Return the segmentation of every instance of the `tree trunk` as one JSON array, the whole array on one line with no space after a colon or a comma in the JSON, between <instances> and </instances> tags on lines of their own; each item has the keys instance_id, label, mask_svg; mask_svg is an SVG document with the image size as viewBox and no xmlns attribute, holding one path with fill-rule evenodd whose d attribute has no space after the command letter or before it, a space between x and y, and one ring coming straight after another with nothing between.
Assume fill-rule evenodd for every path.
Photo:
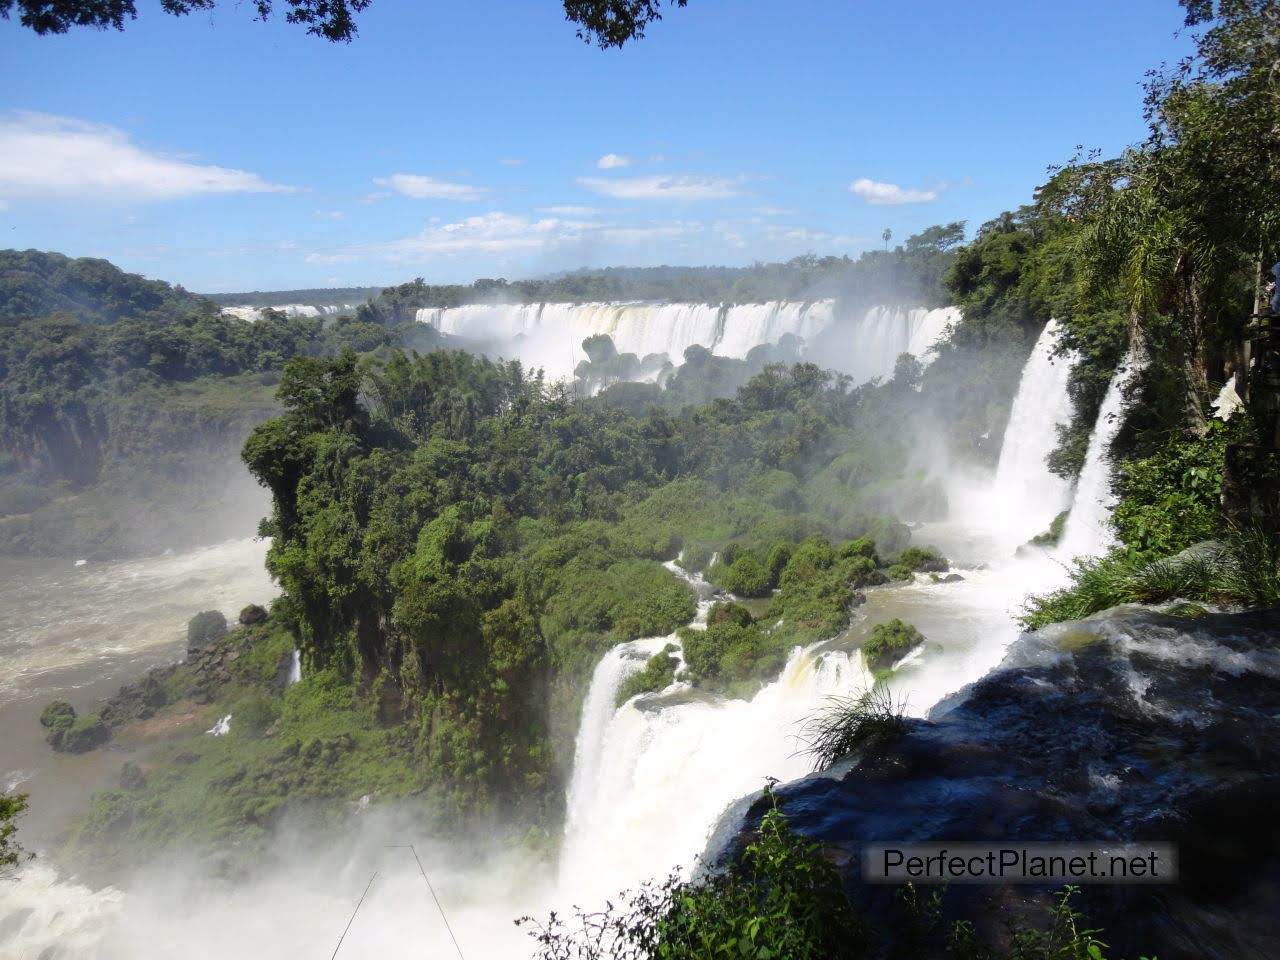
<instances>
[{"instance_id":1,"label":"tree trunk","mask_svg":"<svg viewBox=\"0 0 1280 960\"><path fill-rule=\"evenodd\" d=\"M1184 363L1186 428L1189 434L1199 437L1208 432L1205 410L1210 390L1207 369L1207 320L1202 296L1192 268L1183 271L1184 297L1184 309L1179 326L1183 341Z\"/></svg>"}]
</instances>

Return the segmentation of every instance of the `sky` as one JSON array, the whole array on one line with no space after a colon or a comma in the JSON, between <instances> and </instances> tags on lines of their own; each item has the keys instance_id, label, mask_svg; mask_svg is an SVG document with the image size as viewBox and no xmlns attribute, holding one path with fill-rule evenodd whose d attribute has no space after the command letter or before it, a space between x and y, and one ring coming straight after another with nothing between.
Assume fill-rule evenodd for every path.
<instances>
[{"instance_id":1,"label":"sky","mask_svg":"<svg viewBox=\"0 0 1280 960\"><path fill-rule=\"evenodd\" d=\"M810 253L855 255L936 223L966 220L970 228L1029 201L1049 165L1067 161L1080 145L1113 154L1142 139L1142 75L1189 50L1176 0L995 0L886 3L869 0L691 0L623 49L604 51L579 41L558 0L373 0L351 44L331 44L275 17L259 23L246 0L224 0L214 12L179 18L162 14L158 0L136 0L140 15L121 32L86 29L40 38L11 20L0 27L0 245L106 258L126 269L205 293L400 283L418 276L435 283L525 277L606 265L746 264Z\"/></svg>"}]
</instances>

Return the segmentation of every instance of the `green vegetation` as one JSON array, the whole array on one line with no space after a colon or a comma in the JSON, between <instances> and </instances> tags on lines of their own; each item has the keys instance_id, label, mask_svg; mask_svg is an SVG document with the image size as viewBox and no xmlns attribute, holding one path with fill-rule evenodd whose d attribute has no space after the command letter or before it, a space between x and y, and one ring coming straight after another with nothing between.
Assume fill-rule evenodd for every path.
<instances>
[{"instance_id":1,"label":"green vegetation","mask_svg":"<svg viewBox=\"0 0 1280 960\"><path fill-rule=\"evenodd\" d=\"M905 704L894 700L888 687L880 682L858 697L831 697L821 711L805 723L800 735L806 752L813 758L814 770L822 770L851 753L868 746L886 743L904 734L909 727L904 715Z\"/></svg>"},{"instance_id":2,"label":"green vegetation","mask_svg":"<svg viewBox=\"0 0 1280 960\"><path fill-rule=\"evenodd\" d=\"M610 901L602 911L588 912L578 907L569 919L553 913L544 923L526 916L517 922L537 943L536 957L545 960L573 957L582 960L691 960L727 956L767 960L858 960L883 955L883 943L894 944L893 956L958 960L1106 960L1107 946L1073 904L1080 889L1067 885L1056 894L1042 926L1011 922L999 945L985 943L967 920L945 920L945 890L934 890L928 898L912 885L897 888L895 910L865 916L844 890L839 872L820 846L794 831L770 788L765 791L769 806L741 853L717 873L695 881L680 881L676 873L660 884L643 886Z\"/></svg>"},{"instance_id":3,"label":"green vegetation","mask_svg":"<svg viewBox=\"0 0 1280 960\"><path fill-rule=\"evenodd\" d=\"M673 682L679 661L671 654L678 649L674 644L667 644L663 650L649 658L643 670L628 677L620 687L615 702L620 706L639 694L662 691Z\"/></svg>"},{"instance_id":4,"label":"green vegetation","mask_svg":"<svg viewBox=\"0 0 1280 960\"><path fill-rule=\"evenodd\" d=\"M886 623L876 625L861 648L868 667L874 673L889 671L908 653L924 643L925 638L915 627L896 618Z\"/></svg>"},{"instance_id":5,"label":"green vegetation","mask_svg":"<svg viewBox=\"0 0 1280 960\"><path fill-rule=\"evenodd\" d=\"M1048 529L1032 538L1031 543L1038 546L1051 547L1058 544L1063 534L1069 514L1069 510L1064 510L1055 516Z\"/></svg>"},{"instance_id":6,"label":"green vegetation","mask_svg":"<svg viewBox=\"0 0 1280 960\"><path fill-rule=\"evenodd\" d=\"M367 351L391 344L434 344L435 334L419 325L393 330L351 320L287 319L275 312L252 324L222 319L215 304L169 285L124 273L102 260L72 260L57 254L0 250L0 550L89 557L149 552L224 538L228 528L248 531L247 519L234 513L255 490L230 464L251 428L279 410L271 394L287 357L332 354L346 347Z\"/></svg>"},{"instance_id":7,"label":"green vegetation","mask_svg":"<svg viewBox=\"0 0 1280 960\"><path fill-rule=\"evenodd\" d=\"M47 729L46 740L56 750L72 753L83 752L99 746L109 738L109 732L97 713L79 717L73 707L64 700L54 700L43 709L40 718L41 725Z\"/></svg>"},{"instance_id":8,"label":"green vegetation","mask_svg":"<svg viewBox=\"0 0 1280 960\"><path fill-rule=\"evenodd\" d=\"M1272 159L1280 148L1273 58L1254 41L1272 29L1270 4L1183 1L1196 52L1175 66L1152 73L1147 85L1148 140L1117 158L1077 157L1054 173L1028 206L983 225L974 242L960 251L946 281L966 313L960 341L1057 316L1064 332L1059 346L1080 356L1072 372L1073 421L1063 432L1050 464L1065 477L1077 473L1106 387L1123 355L1143 358L1118 439L1109 453L1120 468L1114 525L1122 545L1111 556L1076 568L1071 589L1034 601L1024 622L1034 625L1095 612L1115 603L1185 597L1206 602L1268 602L1273 563L1258 552L1259 536L1246 528L1260 522L1276 537L1275 392L1258 373L1274 340L1251 340L1250 317L1264 309L1263 274L1280 253L1280 220L1274 214L1280 171ZM1247 407L1225 423L1212 417L1208 403L1227 382L1243 393ZM1178 557L1179 552L1210 539L1224 543L1223 549ZM1232 479L1226 465L1231 449L1247 467ZM1256 563L1260 576L1241 582L1245 562Z\"/></svg>"},{"instance_id":9,"label":"green vegetation","mask_svg":"<svg viewBox=\"0 0 1280 960\"><path fill-rule=\"evenodd\" d=\"M765 793L772 802L751 842L731 868L700 883L680 882L674 875L661 885L641 888L597 914L580 911L572 924L553 914L544 925L528 917L519 920L538 944L536 956L547 959L571 956L586 958L692 958L725 955L763 960L786 957L798 960L835 960L865 956L867 937L844 892L837 869L823 855L819 846L794 833L770 792Z\"/></svg>"},{"instance_id":10,"label":"green vegetation","mask_svg":"<svg viewBox=\"0 0 1280 960\"><path fill-rule=\"evenodd\" d=\"M17 829L16 820L28 807L27 797L23 794L0 794L0 877L24 859L25 855L15 836Z\"/></svg>"},{"instance_id":11,"label":"green vegetation","mask_svg":"<svg viewBox=\"0 0 1280 960\"><path fill-rule=\"evenodd\" d=\"M1212 604L1262 606L1280 604L1280 540L1259 526L1230 531L1223 540L1205 543L1169 557L1152 558L1121 550L1100 559L1075 564L1069 586L1045 596L1032 598L1020 621L1030 630L1055 622L1081 618L1123 603L1157 603L1180 599Z\"/></svg>"}]
</instances>

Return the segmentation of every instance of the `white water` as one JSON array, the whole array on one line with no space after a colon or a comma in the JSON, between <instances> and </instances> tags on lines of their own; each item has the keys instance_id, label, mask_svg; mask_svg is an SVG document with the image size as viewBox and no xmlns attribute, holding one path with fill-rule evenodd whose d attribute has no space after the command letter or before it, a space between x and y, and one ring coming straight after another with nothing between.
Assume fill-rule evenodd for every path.
<instances>
[{"instance_id":1,"label":"white water","mask_svg":"<svg viewBox=\"0 0 1280 960\"><path fill-rule=\"evenodd\" d=\"M900 665L889 685L915 716L996 666L1019 632L1010 617L1028 591L1044 589L1062 571L1045 556L1016 558L985 534L982 522L966 513L955 521L919 529L916 542L935 543L956 560L963 582L942 585L922 576L909 583L871 590L848 638L793 651L780 677L749 700L721 701L676 682L668 690L614 707L620 683L673 637L651 638L608 651L594 672L578 731L558 879L552 882L535 866L492 867L439 878L436 858L426 859L467 956L521 955L522 938L509 925L513 914L565 909L574 901L592 909L619 891L679 866L690 869L727 805L762 788L766 777L792 778L808 771L808 759L797 754L799 722L816 712L827 696L857 694L871 683L855 645L872 625L897 615L919 626L929 642ZM172 944L190 958L311 954L330 949L372 868L350 866L300 884L289 875L234 894L232 901L199 905L189 914L108 890L95 893L65 880L55 884L60 924L86 943L100 943L99 927L108 922L112 944L102 957L133 956L121 944ZM410 871L385 876L343 947L343 956L378 958L412 945L434 956L451 956L451 945L418 885L419 879ZM1042 458L1029 454L1064 410L1065 379L1046 373L1034 356L1024 371L1015 406L1025 414L1011 419L1004 441L1010 462L1006 476L1029 490L1046 489L1051 482ZM20 928L33 956L48 939L38 932L39 917ZM698 578L691 578L700 595L698 623L704 623L710 599ZM23 904L41 899L24 880L20 898ZM1114 431L1113 421L1100 419L1099 432ZM73 947L72 955L99 955Z\"/></svg>"},{"instance_id":2,"label":"white water","mask_svg":"<svg viewBox=\"0 0 1280 960\"><path fill-rule=\"evenodd\" d=\"M609 335L619 353L634 353L637 357L664 356L678 367L688 346L700 345L721 356L743 360L756 345L775 344L788 334L810 344L827 329L847 324L849 355L821 358L826 366L834 366L852 374L857 382L891 375L899 353L912 352L927 364L930 349L959 314L955 308L874 307L855 320L838 319L834 300L811 301L729 305L625 302L607 303L486 304L418 310L416 319L446 334L499 343L529 367L541 367L553 378L569 377L585 356L580 345L588 336Z\"/></svg>"},{"instance_id":3,"label":"white water","mask_svg":"<svg viewBox=\"0 0 1280 960\"><path fill-rule=\"evenodd\" d=\"M311 305L307 304L286 304L268 308L249 305L243 305L223 307L221 311L222 315L246 322L255 322L261 319L264 309L272 309L284 313L288 319L325 317L356 310L354 304Z\"/></svg>"},{"instance_id":4,"label":"white water","mask_svg":"<svg viewBox=\"0 0 1280 960\"><path fill-rule=\"evenodd\" d=\"M295 648L292 654L290 666L287 678L287 685L291 685L300 681L302 677L301 666L300 651Z\"/></svg>"},{"instance_id":5,"label":"white water","mask_svg":"<svg viewBox=\"0 0 1280 960\"><path fill-rule=\"evenodd\" d=\"M1124 392L1130 373L1140 365L1130 356L1114 374L1100 409L1087 449L1085 462L1078 480L1074 500L1057 552L1064 559L1100 556L1115 543L1115 535L1110 525L1110 516L1117 500L1112 490L1112 468L1110 448L1123 422Z\"/></svg>"},{"instance_id":6,"label":"white water","mask_svg":"<svg viewBox=\"0 0 1280 960\"><path fill-rule=\"evenodd\" d=\"M1067 388L1074 357L1054 357L1058 330L1058 321L1051 319L1046 325L1023 369L1018 392L1012 407L991 492L1000 524L1039 532L1047 529L1054 518L1070 504L1070 483L1046 469L1047 458L1058 443L1058 427L1070 423L1071 405Z\"/></svg>"}]
</instances>

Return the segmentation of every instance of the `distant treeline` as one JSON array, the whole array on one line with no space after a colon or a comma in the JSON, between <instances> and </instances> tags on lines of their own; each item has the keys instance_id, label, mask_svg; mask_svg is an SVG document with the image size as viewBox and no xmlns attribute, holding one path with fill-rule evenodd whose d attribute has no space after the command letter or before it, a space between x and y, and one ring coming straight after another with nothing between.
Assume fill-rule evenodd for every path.
<instances>
[{"instance_id":1,"label":"distant treeline","mask_svg":"<svg viewBox=\"0 0 1280 960\"><path fill-rule=\"evenodd\" d=\"M383 288L373 286L366 287L315 288L279 291L262 291L210 294L203 295L220 306L250 305L260 307L278 307L291 304L299 304L317 306L351 304L358 304L377 296Z\"/></svg>"}]
</instances>

